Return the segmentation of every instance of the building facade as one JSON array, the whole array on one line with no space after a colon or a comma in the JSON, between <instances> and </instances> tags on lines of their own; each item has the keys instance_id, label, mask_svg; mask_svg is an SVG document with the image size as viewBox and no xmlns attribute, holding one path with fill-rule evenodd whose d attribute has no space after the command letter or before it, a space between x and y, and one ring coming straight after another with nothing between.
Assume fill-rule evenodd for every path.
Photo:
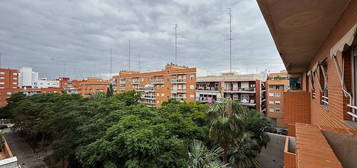
<instances>
[{"instance_id":1,"label":"building facade","mask_svg":"<svg viewBox=\"0 0 357 168\"><path fill-rule=\"evenodd\" d=\"M265 112L266 110L265 88L266 72L259 74L255 74L239 75L232 73L225 73L219 76L215 76L197 77L196 86L196 101L204 103L209 103L217 101L220 101L222 97L229 98L238 101L243 105L253 108L260 112Z\"/></svg>"},{"instance_id":2,"label":"building facade","mask_svg":"<svg viewBox=\"0 0 357 168\"><path fill-rule=\"evenodd\" d=\"M283 118L284 108L283 109L284 103L283 95L289 88L289 83L288 76L287 72L283 72L279 73L272 73L268 75L268 79L266 82L266 91L267 105L267 109L266 116L267 116L272 119L273 123L273 126L280 128L287 128L287 125L283 122Z\"/></svg>"},{"instance_id":3,"label":"building facade","mask_svg":"<svg viewBox=\"0 0 357 168\"><path fill-rule=\"evenodd\" d=\"M161 103L168 100L172 98L182 101L190 102L194 102L195 98L196 74L196 68L191 68L177 65L173 64L167 64L163 70L154 72L148 72L144 73L129 71L124 71L120 72L118 76L114 76L114 83L116 93L120 93L131 90L135 90L141 92L142 96L140 102L149 106L155 107L159 107Z\"/></svg>"},{"instance_id":4,"label":"building facade","mask_svg":"<svg viewBox=\"0 0 357 168\"><path fill-rule=\"evenodd\" d=\"M14 93L20 92L19 91L18 85L19 81L19 71L15 69L5 69L1 68L0 71L0 107L2 107L6 105L7 103L7 98L8 98Z\"/></svg>"},{"instance_id":5,"label":"building facade","mask_svg":"<svg viewBox=\"0 0 357 168\"><path fill-rule=\"evenodd\" d=\"M92 78L88 78L79 82L73 82L72 80L71 86L75 87L79 85L77 84L80 84L79 89L79 94L83 96L84 97L88 97L93 94L99 92L106 93L110 83L108 80L104 80L99 78L94 78L94 77Z\"/></svg>"},{"instance_id":6,"label":"building facade","mask_svg":"<svg viewBox=\"0 0 357 168\"><path fill-rule=\"evenodd\" d=\"M34 88L34 83L36 83L38 81L39 77L38 72L34 72L32 68L30 67L23 67L20 69L19 78L19 87L22 88L26 88L24 87L30 88Z\"/></svg>"},{"instance_id":7,"label":"building facade","mask_svg":"<svg viewBox=\"0 0 357 168\"><path fill-rule=\"evenodd\" d=\"M294 1L276 0L257 0L279 52L289 74L290 88L284 95L284 121L288 126L289 135L286 139L284 154L284 168L299 168L308 167L321 168L325 167L344 168L355 168L357 164L355 157L357 149L357 80L357 42L356 38L357 20L357 0L327 0L323 2L315 0L298 0Z\"/></svg>"}]
</instances>

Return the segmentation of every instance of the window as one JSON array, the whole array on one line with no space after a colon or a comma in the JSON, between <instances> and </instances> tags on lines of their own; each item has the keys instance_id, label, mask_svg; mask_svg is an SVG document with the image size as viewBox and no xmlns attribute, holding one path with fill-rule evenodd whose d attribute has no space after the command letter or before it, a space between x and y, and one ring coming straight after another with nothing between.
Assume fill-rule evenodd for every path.
<instances>
[{"instance_id":1,"label":"window","mask_svg":"<svg viewBox=\"0 0 357 168\"><path fill-rule=\"evenodd\" d=\"M276 97L280 97L281 95L281 93L275 93L274 96Z\"/></svg>"},{"instance_id":2,"label":"window","mask_svg":"<svg viewBox=\"0 0 357 168\"><path fill-rule=\"evenodd\" d=\"M190 75L190 80L194 80L195 76L196 75Z\"/></svg>"},{"instance_id":3,"label":"window","mask_svg":"<svg viewBox=\"0 0 357 168\"><path fill-rule=\"evenodd\" d=\"M273 108L269 108L269 112L275 112L275 109Z\"/></svg>"},{"instance_id":4,"label":"window","mask_svg":"<svg viewBox=\"0 0 357 168\"><path fill-rule=\"evenodd\" d=\"M269 101L269 104L274 104L274 101Z\"/></svg>"},{"instance_id":5,"label":"window","mask_svg":"<svg viewBox=\"0 0 357 168\"><path fill-rule=\"evenodd\" d=\"M271 97L274 97L274 93L269 93L270 98Z\"/></svg>"},{"instance_id":6,"label":"window","mask_svg":"<svg viewBox=\"0 0 357 168\"><path fill-rule=\"evenodd\" d=\"M13 82L14 85L17 85L17 82Z\"/></svg>"},{"instance_id":7,"label":"window","mask_svg":"<svg viewBox=\"0 0 357 168\"><path fill-rule=\"evenodd\" d=\"M6 73L4 72L0 72L1 75L4 75Z\"/></svg>"},{"instance_id":8,"label":"window","mask_svg":"<svg viewBox=\"0 0 357 168\"><path fill-rule=\"evenodd\" d=\"M276 112L281 112L281 109L280 108L276 108L275 111Z\"/></svg>"},{"instance_id":9,"label":"window","mask_svg":"<svg viewBox=\"0 0 357 168\"><path fill-rule=\"evenodd\" d=\"M12 93L11 92L7 92L7 95L11 95Z\"/></svg>"},{"instance_id":10,"label":"window","mask_svg":"<svg viewBox=\"0 0 357 168\"><path fill-rule=\"evenodd\" d=\"M274 90L275 88L275 86L271 85L270 84L269 89Z\"/></svg>"},{"instance_id":11,"label":"window","mask_svg":"<svg viewBox=\"0 0 357 168\"><path fill-rule=\"evenodd\" d=\"M4 82L0 82L0 84L6 84Z\"/></svg>"},{"instance_id":12,"label":"window","mask_svg":"<svg viewBox=\"0 0 357 168\"><path fill-rule=\"evenodd\" d=\"M327 106L328 104L328 74L327 76L328 69L328 65L327 60L323 60L325 61L322 61L319 67L320 67L320 73L319 75L320 79L319 79L321 87L321 97L320 101L321 105Z\"/></svg>"},{"instance_id":13,"label":"window","mask_svg":"<svg viewBox=\"0 0 357 168\"><path fill-rule=\"evenodd\" d=\"M275 101L276 106L277 105L280 105L280 101Z\"/></svg>"},{"instance_id":14,"label":"window","mask_svg":"<svg viewBox=\"0 0 357 168\"><path fill-rule=\"evenodd\" d=\"M164 97L164 93L162 93L161 96Z\"/></svg>"},{"instance_id":15,"label":"window","mask_svg":"<svg viewBox=\"0 0 357 168\"><path fill-rule=\"evenodd\" d=\"M14 77L15 76L19 75L17 73L13 73Z\"/></svg>"},{"instance_id":16,"label":"window","mask_svg":"<svg viewBox=\"0 0 357 168\"><path fill-rule=\"evenodd\" d=\"M0 77L0 79L5 79L5 77Z\"/></svg>"},{"instance_id":17,"label":"window","mask_svg":"<svg viewBox=\"0 0 357 168\"><path fill-rule=\"evenodd\" d=\"M190 85L190 89L195 89L195 86L194 85Z\"/></svg>"},{"instance_id":18,"label":"window","mask_svg":"<svg viewBox=\"0 0 357 168\"><path fill-rule=\"evenodd\" d=\"M157 96L160 96L160 93L157 93Z\"/></svg>"},{"instance_id":19,"label":"window","mask_svg":"<svg viewBox=\"0 0 357 168\"><path fill-rule=\"evenodd\" d=\"M0 89L4 89L4 87L0 87Z\"/></svg>"}]
</instances>

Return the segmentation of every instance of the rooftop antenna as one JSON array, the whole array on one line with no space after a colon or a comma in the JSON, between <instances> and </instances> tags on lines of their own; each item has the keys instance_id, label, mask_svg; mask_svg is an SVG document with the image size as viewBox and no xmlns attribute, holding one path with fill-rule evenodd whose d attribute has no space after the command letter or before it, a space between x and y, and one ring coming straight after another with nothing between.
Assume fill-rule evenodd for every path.
<instances>
[{"instance_id":1,"label":"rooftop antenna","mask_svg":"<svg viewBox=\"0 0 357 168\"><path fill-rule=\"evenodd\" d=\"M177 61L177 30L178 26L179 25L175 24L175 64L177 65L178 64Z\"/></svg>"},{"instance_id":2,"label":"rooftop antenna","mask_svg":"<svg viewBox=\"0 0 357 168\"><path fill-rule=\"evenodd\" d=\"M110 49L110 77L112 74L112 49Z\"/></svg>"},{"instance_id":3,"label":"rooftop antenna","mask_svg":"<svg viewBox=\"0 0 357 168\"><path fill-rule=\"evenodd\" d=\"M139 73L141 70L141 56L142 55L138 54L138 61L139 69Z\"/></svg>"},{"instance_id":4,"label":"rooftop antenna","mask_svg":"<svg viewBox=\"0 0 357 168\"><path fill-rule=\"evenodd\" d=\"M230 45L230 53L229 51L230 57L230 72L232 72L232 52L231 48L232 44L232 34L231 36L232 32L232 26L231 28L232 19L231 8L228 8L228 12L230 19L230 28L229 33L230 33L229 37Z\"/></svg>"},{"instance_id":5,"label":"rooftop antenna","mask_svg":"<svg viewBox=\"0 0 357 168\"><path fill-rule=\"evenodd\" d=\"M131 68L130 62L131 64L131 42L129 39L129 46L127 47L129 47L128 51L129 49L128 53L129 51L128 55L129 53L129 59L128 66L129 72Z\"/></svg>"}]
</instances>

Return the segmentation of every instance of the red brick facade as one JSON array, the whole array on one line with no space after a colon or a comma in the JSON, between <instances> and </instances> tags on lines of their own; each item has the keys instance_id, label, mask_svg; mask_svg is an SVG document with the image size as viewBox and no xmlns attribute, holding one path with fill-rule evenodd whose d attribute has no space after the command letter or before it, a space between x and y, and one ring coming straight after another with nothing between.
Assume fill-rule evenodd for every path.
<instances>
[{"instance_id":1,"label":"red brick facade","mask_svg":"<svg viewBox=\"0 0 357 168\"><path fill-rule=\"evenodd\" d=\"M11 94L19 92L18 84L19 80L19 74L18 70L12 69L0 69L0 107L2 107L6 105L7 103L7 97L8 99L11 95Z\"/></svg>"}]
</instances>

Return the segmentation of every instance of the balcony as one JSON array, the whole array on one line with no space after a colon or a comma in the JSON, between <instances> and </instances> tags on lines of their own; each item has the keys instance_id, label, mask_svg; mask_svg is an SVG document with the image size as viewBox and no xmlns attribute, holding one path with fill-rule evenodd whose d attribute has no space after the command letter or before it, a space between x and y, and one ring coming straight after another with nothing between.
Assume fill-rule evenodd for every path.
<instances>
[{"instance_id":1,"label":"balcony","mask_svg":"<svg viewBox=\"0 0 357 168\"><path fill-rule=\"evenodd\" d=\"M140 81L138 80L134 80L133 79L132 84L140 84Z\"/></svg>"},{"instance_id":2,"label":"balcony","mask_svg":"<svg viewBox=\"0 0 357 168\"><path fill-rule=\"evenodd\" d=\"M156 98L156 96L152 95L144 95L140 97L143 99L155 100Z\"/></svg>"},{"instance_id":3,"label":"balcony","mask_svg":"<svg viewBox=\"0 0 357 168\"><path fill-rule=\"evenodd\" d=\"M186 83L186 80L184 79L173 79L172 78L171 83Z\"/></svg>"},{"instance_id":4,"label":"balcony","mask_svg":"<svg viewBox=\"0 0 357 168\"><path fill-rule=\"evenodd\" d=\"M233 88L233 89L231 88L225 89L224 92L233 93L255 93L256 91L257 90L253 87L248 87L250 88Z\"/></svg>"},{"instance_id":5,"label":"balcony","mask_svg":"<svg viewBox=\"0 0 357 168\"><path fill-rule=\"evenodd\" d=\"M173 89L172 88L171 93L186 93L186 89Z\"/></svg>"},{"instance_id":6,"label":"balcony","mask_svg":"<svg viewBox=\"0 0 357 168\"><path fill-rule=\"evenodd\" d=\"M164 79L152 79L150 80L152 84L163 84L164 83Z\"/></svg>"}]
</instances>

